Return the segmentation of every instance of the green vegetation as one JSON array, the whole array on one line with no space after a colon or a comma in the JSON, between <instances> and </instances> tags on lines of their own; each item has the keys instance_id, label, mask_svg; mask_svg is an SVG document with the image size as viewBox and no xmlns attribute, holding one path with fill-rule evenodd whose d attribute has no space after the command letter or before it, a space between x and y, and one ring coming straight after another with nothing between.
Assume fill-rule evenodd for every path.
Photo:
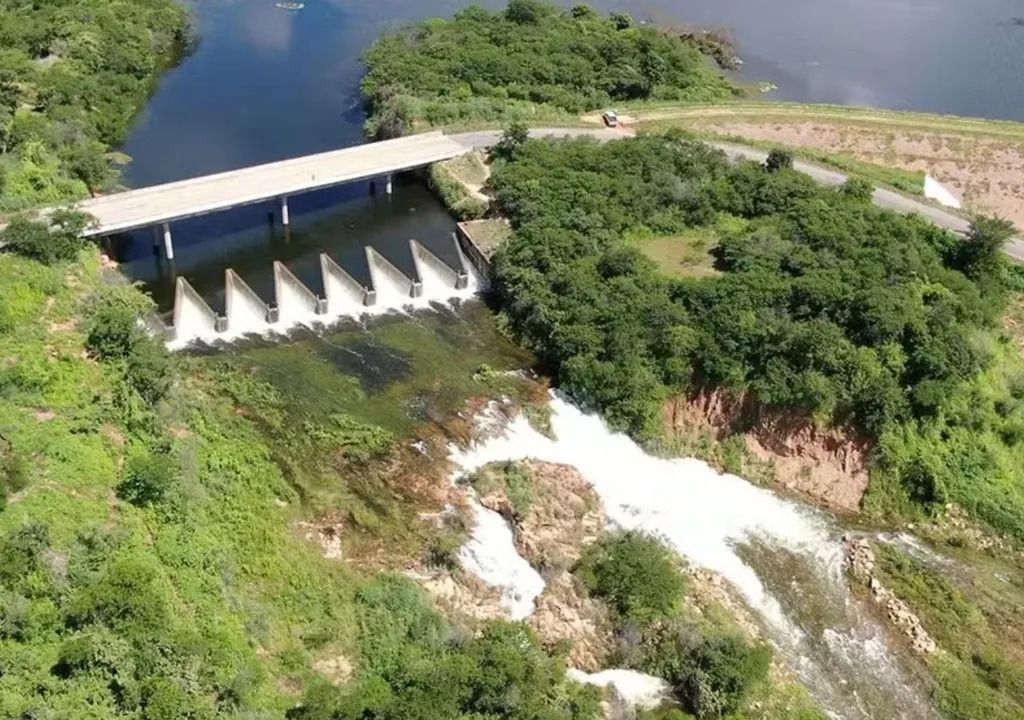
<instances>
[{"instance_id":1,"label":"green vegetation","mask_svg":"<svg viewBox=\"0 0 1024 720\"><path fill-rule=\"evenodd\" d=\"M1019 424L1024 370L995 325L1005 304L1007 274L997 249L1009 231L1008 224L978 220L974 238L965 243L917 218L900 216L870 206L855 186L827 190L778 161L774 172L753 163L731 165L721 153L673 134L608 143L528 141L509 159L498 159L492 180L500 207L516 231L496 260L497 289L514 330L557 374L559 385L584 404L602 410L612 423L649 438L661 435L660 409L668 395L704 384L755 394L761 405L794 408L831 422L850 423L880 439L869 509L879 513L905 513L953 500L993 525L1024 538L1024 486L1017 471L1024 454ZM724 215L743 219L730 229L717 228L716 277L673 278L663 275L628 239L706 231Z\"/></svg>"},{"instance_id":2,"label":"green vegetation","mask_svg":"<svg viewBox=\"0 0 1024 720\"><path fill-rule=\"evenodd\" d=\"M844 153L823 151L811 147L781 146L777 143L737 136L724 136L711 132L694 132L690 134L697 139L713 140L717 141L724 140L767 149L782 149L796 157L837 169L852 177L864 180L876 186L886 186L912 196L923 196L925 173L921 171L911 171L856 159Z\"/></svg>"},{"instance_id":3,"label":"green vegetation","mask_svg":"<svg viewBox=\"0 0 1024 720\"><path fill-rule=\"evenodd\" d=\"M820 151L809 148L790 148L791 152L802 158L835 168L852 177L859 178L877 186L886 186L913 196L923 196L925 173L899 169L859 160L843 154Z\"/></svg>"},{"instance_id":4,"label":"green vegetation","mask_svg":"<svg viewBox=\"0 0 1024 720\"><path fill-rule=\"evenodd\" d=\"M489 204L486 196L482 196L480 189L486 181L486 168L476 154L469 154L453 160L434 164L429 169L428 182L430 187L438 196L449 211L460 221L481 219L487 212Z\"/></svg>"},{"instance_id":5,"label":"green vegetation","mask_svg":"<svg viewBox=\"0 0 1024 720\"><path fill-rule=\"evenodd\" d=\"M345 552L373 557L368 537L387 546L390 534L406 536L393 560L426 555L434 541L449 537L417 517L425 503L400 470L406 460L396 440L442 419L484 383L472 379L472 351L463 364L450 362L454 388L439 387L418 362L457 355L444 342L472 349L475 341L493 348L480 354L501 370L523 358L490 336L472 341L474 317L437 319L438 328L407 322L382 323L373 338L382 356L403 356L402 369L387 377L348 377L342 358L372 351L355 331L340 331L314 355L300 338L296 345L309 357L298 385L287 345L242 347L238 355L170 356L137 323L150 302L132 287L107 287L102 282L97 252L82 250L76 261L47 264L12 253L0 253L0 392L0 553L0 717L142 718L289 717L459 718L491 716L567 720L597 717L595 694L565 681L563 660L545 653L524 626L490 622L476 636L448 625L411 581L328 559L300 530L330 503L345 535Z\"/></svg>"},{"instance_id":6,"label":"green vegetation","mask_svg":"<svg viewBox=\"0 0 1024 720\"><path fill-rule=\"evenodd\" d=\"M675 235L656 235L648 228L644 227L628 234L625 238L627 243L636 247L645 255L657 264L658 268L668 276L681 278L713 276L718 274L715 265L714 251L717 246L720 233L718 228L727 233L744 223L743 219L723 216L714 224L708 227L688 228Z\"/></svg>"},{"instance_id":7,"label":"green vegetation","mask_svg":"<svg viewBox=\"0 0 1024 720\"><path fill-rule=\"evenodd\" d=\"M772 652L766 644L750 644L730 622L722 619L719 613L699 613L684 601L687 587L678 560L660 540L637 532L623 532L609 536L588 548L575 571L593 596L602 599L611 609L617 636L616 663L661 677L669 682L677 699L698 718L756 717L757 707L747 708L752 698L765 693Z\"/></svg>"},{"instance_id":8,"label":"green vegetation","mask_svg":"<svg viewBox=\"0 0 1024 720\"><path fill-rule=\"evenodd\" d=\"M757 101L745 100L714 104L644 103L637 105L641 127L653 130L660 130L716 121L749 120L766 123L804 121L838 122L845 125L868 126L880 129L909 129L919 134L923 132L936 132L968 136L979 135L1024 141L1024 123L1009 121L935 114L909 111L819 103L810 104L773 101ZM622 107L629 110L635 109L628 103Z\"/></svg>"},{"instance_id":9,"label":"green vegetation","mask_svg":"<svg viewBox=\"0 0 1024 720\"><path fill-rule=\"evenodd\" d=\"M22 217L14 217L0 234L0 244L14 252L26 257L35 259L45 264L50 264L75 259L83 245L81 233L89 221L88 216L82 213L62 209L54 212L47 223L35 221Z\"/></svg>"},{"instance_id":10,"label":"green vegetation","mask_svg":"<svg viewBox=\"0 0 1024 720\"><path fill-rule=\"evenodd\" d=\"M670 618L680 609L686 587L676 559L662 542L652 537L637 533L620 533L589 547L576 570L589 592L606 603L621 623L649 624Z\"/></svg>"},{"instance_id":11,"label":"green vegetation","mask_svg":"<svg viewBox=\"0 0 1024 720\"><path fill-rule=\"evenodd\" d=\"M329 690L326 700L317 692L304 708L288 715L303 720L333 720L337 718L372 718L376 720L458 720L469 717L529 720L542 717L554 720L588 720L600 714L596 691L565 682L564 663L549 656L540 647L532 631L522 624L495 622L488 624L480 635L460 641L444 640L445 628L433 609L426 605L420 592L401 579L393 582L360 594L363 608L359 621L366 641L363 660L369 671L352 692L337 700Z\"/></svg>"},{"instance_id":12,"label":"green vegetation","mask_svg":"<svg viewBox=\"0 0 1024 720\"><path fill-rule=\"evenodd\" d=\"M108 149L123 138L136 111L144 101L160 69L183 47L187 32L187 15L183 7L173 0L66 0L59 2L27 3L16 0L0 2L0 144L0 213L87 196L90 191L109 188L117 177L107 156Z\"/></svg>"},{"instance_id":13,"label":"green vegetation","mask_svg":"<svg viewBox=\"0 0 1024 720\"><path fill-rule=\"evenodd\" d=\"M533 479L529 466L514 461L489 465L470 475L466 480L481 496L497 491L503 492L507 496L514 514L516 518L525 518L529 513L535 499Z\"/></svg>"},{"instance_id":14,"label":"green vegetation","mask_svg":"<svg viewBox=\"0 0 1024 720\"><path fill-rule=\"evenodd\" d=\"M503 12L490 12L476 5L460 11L452 20L432 19L377 41L364 57L369 71L363 82L363 94L369 113L368 134L375 137L393 137L407 133L418 124L446 125L515 120L566 119L617 101L648 99L707 101L731 96L734 89L712 69L698 49L678 36L634 24L630 17L619 14L604 17L583 4L566 11L541 0L511 0Z\"/></svg>"},{"instance_id":15,"label":"green vegetation","mask_svg":"<svg viewBox=\"0 0 1024 720\"><path fill-rule=\"evenodd\" d=\"M1020 642L1024 634L1024 589L1019 582L1019 569L982 556L971 557L970 565L957 560L953 567L931 566L888 544L876 543L873 547L877 562L875 572L880 581L908 604L943 651L929 658L939 684L938 702L949 717L959 720L974 718L1010 719L1024 716L1024 651ZM1016 576L1017 582L1006 580Z\"/></svg>"}]
</instances>

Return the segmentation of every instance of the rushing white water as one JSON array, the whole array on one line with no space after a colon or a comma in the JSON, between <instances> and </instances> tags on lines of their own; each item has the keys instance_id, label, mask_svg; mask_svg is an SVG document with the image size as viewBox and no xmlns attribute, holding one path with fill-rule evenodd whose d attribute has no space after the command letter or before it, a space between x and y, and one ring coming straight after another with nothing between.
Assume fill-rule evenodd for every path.
<instances>
[{"instance_id":1,"label":"rushing white water","mask_svg":"<svg viewBox=\"0 0 1024 720\"><path fill-rule=\"evenodd\" d=\"M472 497L469 502L474 515L474 525L470 540L460 549L459 560L465 568L489 584L500 588L502 593L502 603L511 618L517 620L529 617L535 608L535 601L544 589L544 581L534 568L516 551L512 532L505 520L497 513L483 506Z\"/></svg>"},{"instance_id":2,"label":"rushing white water","mask_svg":"<svg viewBox=\"0 0 1024 720\"><path fill-rule=\"evenodd\" d=\"M663 459L647 454L626 435L610 432L599 417L585 414L565 400L553 397L551 421L556 440L540 435L521 417L509 422L503 431L465 450L453 450L452 459L462 472L470 472L492 462L531 459L574 466L599 494L610 521L623 528L640 530L662 537L692 562L713 569L729 580L760 616L768 634L793 672L803 679L822 705L837 718L932 718L933 710L908 671L903 654L889 645L886 632L848 591L842 568L841 533L828 516L779 497L736 476L718 473L704 463L690 458ZM501 538L496 527L488 527L485 538L474 530L475 552L494 557L514 551L511 536ZM493 584L517 588L516 561L510 558L508 567L488 568L486 579ZM491 545L485 552L478 547L489 538Z\"/></svg>"},{"instance_id":3,"label":"rushing white water","mask_svg":"<svg viewBox=\"0 0 1024 720\"><path fill-rule=\"evenodd\" d=\"M567 672L568 676L578 682L604 688L612 686L618 695L632 706L638 706L644 708L655 708L669 697L670 691L669 683L660 678L628 669L609 669L594 673L587 673L571 667Z\"/></svg>"}]
</instances>

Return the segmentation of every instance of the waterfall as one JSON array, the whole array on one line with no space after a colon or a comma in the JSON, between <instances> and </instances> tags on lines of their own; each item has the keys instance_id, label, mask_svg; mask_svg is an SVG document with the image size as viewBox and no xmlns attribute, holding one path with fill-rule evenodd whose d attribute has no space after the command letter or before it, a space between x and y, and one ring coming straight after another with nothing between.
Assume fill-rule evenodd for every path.
<instances>
[{"instance_id":1,"label":"waterfall","mask_svg":"<svg viewBox=\"0 0 1024 720\"><path fill-rule=\"evenodd\" d=\"M178 277L175 283L175 302L173 316L173 328L172 339L168 345L173 348L182 347L194 338L203 335L215 335L219 329L219 318L206 302L184 278Z\"/></svg>"},{"instance_id":2,"label":"waterfall","mask_svg":"<svg viewBox=\"0 0 1024 720\"><path fill-rule=\"evenodd\" d=\"M502 603L512 619L524 619L534 612L536 599L544 589L545 583L538 573L516 550L512 531L501 515L481 505L475 498L471 498L469 503L474 515L474 530L468 543L460 550L459 559L465 568L489 584L500 587L502 591Z\"/></svg>"},{"instance_id":3,"label":"waterfall","mask_svg":"<svg viewBox=\"0 0 1024 720\"><path fill-rule=\"evenodd\" d=\"M887 631L849 590L842 567L841 530L827 515L779 497L734 475L720 474L701 461L683 458L664 459L647 454L626 435L610 432L599 417L585 414L563 399L551 399L554 440L537 433L522 416L508 423L502 432L465 450L453 449L451 458L463 474L492 462L531 459L574 466L599 494L610 521L621 528L644 531L661 537L691 562L715 570L731 582L760 617L768 636L789 669L805 683L821 705L835 717L845 720L892 718L915 720L934 717L935 711L914 678L911 659L887 640ZM513 574L500 579L491 572L487 582L514 588L520 583ZM488 535L495 542L502 540L488 529ZM487 540L474 533L474 541Z\"/></svg>"}]
</instances>

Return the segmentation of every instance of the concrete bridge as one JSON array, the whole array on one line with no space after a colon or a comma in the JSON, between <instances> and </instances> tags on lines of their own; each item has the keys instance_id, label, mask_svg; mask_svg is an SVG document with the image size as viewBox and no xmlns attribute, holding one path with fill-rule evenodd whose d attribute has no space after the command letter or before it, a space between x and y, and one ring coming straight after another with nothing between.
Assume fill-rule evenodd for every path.
<instances>
[{"instance_id":1,"label":"concrete bridge","mask_svg":"<svg viewBox=\"0 0 1024 720\"><path fill-rule=\"evenodd\" d=\"M289 225L288 196L353 182L382 178L385 192L391 194L393 173L416 169L459 156L476 147L493 145L500 136L500 131L448 135L438 132L423 133L188 179L96 197L76 203L76 208L89 214L97 221L82 233L88 237L98 237L152 226L162 239L167 259L173 259L173 244L170 223L181 219L274 199L280 202L282 224ZM531 131L536 136L571 136L576 135L611 136L609 132L593 129L547 128Z\"/></svg>"},{"instance_id":2,"label":"concrete bridge","mask_svg":"<svg viewBox=\"0 0 1024 720\"><path fill-rule=\"evenodd\" d=\"M92 215L97 222L85 231L85 236L102 236L151 226L162 231L165 253L169 259L174 258L170 222L181 219L273 199L280 200L282 224L289 224L288 195L382 176L385 192L391 193L391 174L426 166L467 152L467 146L439 132L434 132L351 147L184 180L97 197L77 203L77 208Z\"/></svg>"}]
</instances>

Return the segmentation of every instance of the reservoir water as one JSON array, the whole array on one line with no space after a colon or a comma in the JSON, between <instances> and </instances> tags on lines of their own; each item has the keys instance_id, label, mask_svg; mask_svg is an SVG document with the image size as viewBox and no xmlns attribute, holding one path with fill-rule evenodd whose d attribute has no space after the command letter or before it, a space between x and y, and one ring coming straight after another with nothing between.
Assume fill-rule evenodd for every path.
<instances>
[{"instance_id":1,"label":"reservoir water","mask_svg":"<svg viewBox=\"0 0 1024 720\"><path fill-rule=\"evenodd\" d=\"M466 3L462 0L431 0L415 3L393 0L307 0L302 11L281 10L273 0L195 0L192 4L199 42L194 51L163 77L122 149L135 159L124 174L127 185L142 186L361 143L363 115L359 103L360 55L380 32L425 16L450 14ZM840 102L1024 120L1024 27L1020 0L786 0L770 3L754 0L602 0L593 4L659 23L716 25L733 30L748 80L768 80L780 86L773 96L795 100ZM416 181L400 184L394 197L370 196L365 183L291 199L293 226L289 235L267 226L267 204L177 223L173 226L177 259L173 267L157 259L149 232L139 233L117 252L129 275L148 284L163 309L169 308L172 275L183 273L216 308L223 293L223 269L233 267L261 294L270 284L272 259L312 268L317 254L326 250L356 276L366 276L361 247L371 241L404 270L412 270L406 242L413 236L439 254L445 254L453 224L435 200ZM486 0L481 4L499 8L504 0Z\"/></svg>"}]
</instances>

